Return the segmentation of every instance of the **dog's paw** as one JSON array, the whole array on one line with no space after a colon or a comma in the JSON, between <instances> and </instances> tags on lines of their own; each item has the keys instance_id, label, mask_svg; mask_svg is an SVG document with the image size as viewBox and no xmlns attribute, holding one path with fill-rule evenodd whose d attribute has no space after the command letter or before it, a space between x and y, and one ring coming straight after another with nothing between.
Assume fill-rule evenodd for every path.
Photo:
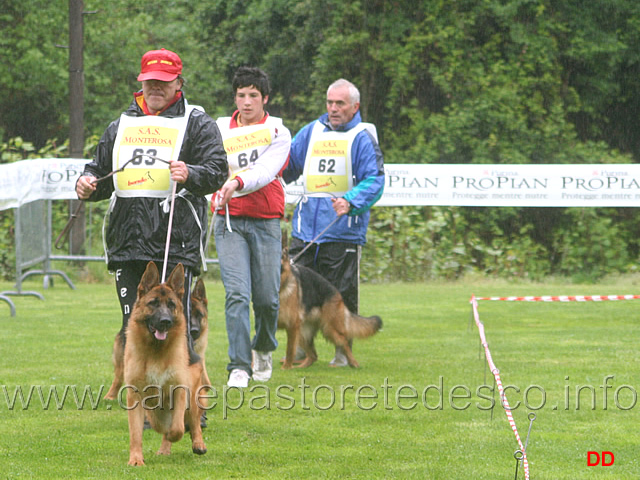
<instances>
[{"instance_id":1,"label":"dog's paw","mask_svg":"<svg viewBox=\"0 0 640 480\"><path fill-rule=\"evenodd\" d=\"M108 400L111 401L116 400L118 396L118 392L117 390L115 391L109 390L105 396L104 395L104 400Z\"/></svg>"},{"instance_id":2,"label":"dog's paw","mask_svg":"<svg viewBox=\"0 0 640 480\"><path fill-rule=\"evenodd\" d=\"M204 442L193 442L192 446L192 450L194 454L202 455L204 454L208 451Z\"/></svg>"},{"instance_id":3,"label":"dog's paw","mask_svg":"<svg viewBox=\"0 0 640 480\"><path fill-rule=\"evenodd\" d=\"M307 357L304 361L297 365L294 365L294 368L307 368L312 365L315 361L310 359Z\"/></svg>"},{"instance_id":4,"label":"dog's paw","mask_svg":"<svg viewBox=\"0 0 640 480\"><path fill-rule=\"evenodd\" d=\"M167 456L171 454L171 449L170 445L172 444L169 444L169 448L166 448L164 445L160 447L158 451L155 453L158 455L162 455Z\"/></svg>"},{"instance_id":5,"label":"dog's paw","mask_svg":"<svg viewBox=\"0 0 640 480\"><path fill-rule=\"evenodd\" d=\"M138 455L134 456L130 456L130 458L128 464L130 466L145 466L145 464L142 456L136 456Z\"/></svg>"}]
</instances>

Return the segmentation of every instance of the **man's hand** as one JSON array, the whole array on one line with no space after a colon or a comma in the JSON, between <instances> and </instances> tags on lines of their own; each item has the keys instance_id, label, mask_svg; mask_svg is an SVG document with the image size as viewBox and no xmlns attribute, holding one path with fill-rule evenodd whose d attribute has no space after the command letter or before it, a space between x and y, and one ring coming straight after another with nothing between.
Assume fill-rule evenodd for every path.
<instances>
[{"instance_id":1,"label":"man's hand","mask_svg":"<svg viewBox=\"0 0 640 480\"><path fill-rule=\"evenodd\" d=\"M179 183L185 183L189 175L189 172L187 166L184 162L180 161L170 161L170 167L171 179Z\"/></svg>"},{"instance_id":2,"label":"man's hand","mask_svg":"<svg viewBox=\"0 0 640 480\"><path fill-rule=\"evenodd\" d=\"M216 195L214 203L214 209L216 210L219 208L226 206L232 197L234 192L238 189L240 185L240 181L235 178L226 182Z\"/></svg>"},{"instance_id":3,"label":"man's hand","mask_svg":"<svg viewBox=\"0 0 640 480\"><path fill-rule=\"evenodd\" d=\"M343 198L332 198L333 207L337 215L340 216L347 214L350 210L350 205L348 201Z\"/></svg>"},{"instance_id":4,"label":"man's hand","mask_svg":"<svg viewBox=\"0 0 640 480\"><path fill-rule=\"evenodd\" d=\"M76 194L80 200L87 200L96 189L96 185L92 182L96 179L92 176L81 176L78 180L76 184Z\"/></svg>"}]
</instances>

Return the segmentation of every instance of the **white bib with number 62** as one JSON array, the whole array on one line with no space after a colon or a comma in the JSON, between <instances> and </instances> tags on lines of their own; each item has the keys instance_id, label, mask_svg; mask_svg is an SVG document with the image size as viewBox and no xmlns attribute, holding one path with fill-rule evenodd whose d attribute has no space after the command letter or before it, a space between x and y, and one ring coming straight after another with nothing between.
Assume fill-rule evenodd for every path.
<instances>
[{"instance_id":1,"label":"white bib with number 62","mask_svg":"<svg viewBox=\"0 0 640 480\"><path fill-rule=\"evenodd\" d=\"M353 180L351 154L351 148L356 135L365 129L376 128L371 124L362 122L353 128L345 132L332 130L324 131L325 127L321 122L317 121L313 127L310 139L304 166L303 179L305 193L320 196L340 197L353 188Z\"/></svg>"}]
</instances>

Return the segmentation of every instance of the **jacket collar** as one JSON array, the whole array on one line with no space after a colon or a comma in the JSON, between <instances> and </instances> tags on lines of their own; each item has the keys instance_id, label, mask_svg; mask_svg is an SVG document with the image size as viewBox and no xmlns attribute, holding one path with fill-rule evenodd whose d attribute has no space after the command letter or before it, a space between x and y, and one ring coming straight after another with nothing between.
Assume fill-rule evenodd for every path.
<instances>
[{"instance_id":1,"label":"jacket collar","mask_svg":"<svg viewBox=\"0 0 640 480\"><path fill-rule=\"evenodd\" d=\"M232 115L230 122L230 128L236 128L240 126L239 121L238 123L239 110L236 110ZM269 116L268 111L267 113L265 110L263 118L256 124L264 124Z\"/></svg>"},{"instance_id":2,"label":"jacket collar","mask_svg":"<svg viewBox=\"0 0 640 480\"><path fill-rule=\"evenodd\" d=\"M146 115L158 115L170 117L180 116L184 115L185 110L182 91L178 91L172 102L163 110L155 114L151 114L148 110L142 91L134 92L134 100L127 112L129 114L133 114L137 116Z\"/></svg>"},{"instance_id":3,"label":"jacket collar","mask_svg":"<svg viewBox=\"0 0 640 480\"><path fill-rule=\"evenodd\" d=\"M353 128L357 125L362 122L362 121L359 109L355 114L353 118L347 123L339 126L335 131L348 131ZM328 117L328 113L324 113L318 120L328 129L333 130L329 122Z\"/></svg>"}]
</instances>

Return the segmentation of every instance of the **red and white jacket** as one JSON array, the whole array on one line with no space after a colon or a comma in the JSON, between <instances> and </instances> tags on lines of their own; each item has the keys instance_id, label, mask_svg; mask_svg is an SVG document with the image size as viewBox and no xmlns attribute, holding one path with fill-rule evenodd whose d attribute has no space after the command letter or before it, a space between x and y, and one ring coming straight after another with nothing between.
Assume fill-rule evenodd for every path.
<instances>
[{"instance_id":1,"label":"red and white jacket","mask_svg":"<svg viewBox=\"0 0 640 480\"><path fill-rule=\"evenodd\" d=\"M291 136L289 131L283 124L281 119L267 114L257 125L239 126L237 120L238 110L230 117L220 117L216 121L222 136L230 171L229 180L238 179L241 187L236 191L228 204L228 212L229 216L242 216L256 218L280 218L284 217L285 201L285 194L281 178L282 172L287 165L291 143ZM227 210L220 207L216 213L224 216Z\"/></svg>"}]
</instances>

